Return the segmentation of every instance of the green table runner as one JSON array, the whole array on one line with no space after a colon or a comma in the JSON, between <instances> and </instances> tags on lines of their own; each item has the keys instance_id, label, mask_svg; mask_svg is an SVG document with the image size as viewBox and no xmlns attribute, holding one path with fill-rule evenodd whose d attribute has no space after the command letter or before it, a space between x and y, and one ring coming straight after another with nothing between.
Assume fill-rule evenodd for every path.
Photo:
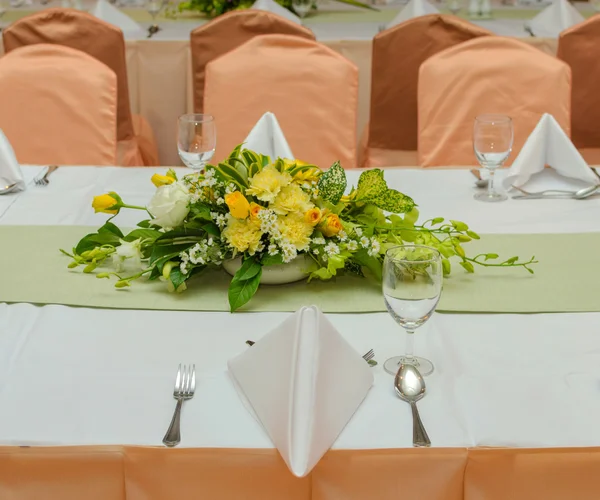
<instances>
[{"instance_id":1,"label":"green table runner","mask_svg":"<svg viewBox=\"0 0 600 500\"><path fill-rule=\"evenodd\" d=\"M480 252L495 252L506 258L516 255L527 259L534 254L540 263L535 266L535 276L521 269L478 268L476 274L466 274L459 265L454 266L452 276L445 280L439 312L495 312L512 313L600 311L600 233L579 234L487 235L464 246L470 255ZM227 289L230 278L224 271L214 271L192 279L186 292L180 294L168 293L165 283L137 281L130 288L117 290L110 281L83 274L80 269L68 270L69 258L59 253L58 248L69 249L92 228L72 226L0 226L0 302L14 303L21 302L109 308L214 311L228 311ZM248 311L296 311L301 305L317 304L323 311L348 313L385 311L385 307L379 285L364 279L343 276L334 282L303 282L281 286L262 286L255 297L241 310Z\"/></svg>"}]
</instances>

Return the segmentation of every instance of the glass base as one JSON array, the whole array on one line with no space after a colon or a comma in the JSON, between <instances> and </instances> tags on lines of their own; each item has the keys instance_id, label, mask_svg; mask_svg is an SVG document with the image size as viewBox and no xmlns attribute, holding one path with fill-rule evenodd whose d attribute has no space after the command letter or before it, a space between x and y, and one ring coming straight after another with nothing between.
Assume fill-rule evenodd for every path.
<instances>
[{"instance_id":1,"label":"glass base","mask_svg":"<svg viewBox=\"0 0 600 500\"><path fill-rule=\"evenodd\" d=\"M507 195L503 193L495 192L491 194L486 191L484 192L474 194L474 199L479 201L488 202L497 202L504 201L508 199Z\"/></svg>"},{"instance_id":2,"label":"glass base","mask_svg":"<svg viewBox=\"0 0 600 500\"><path fill-rule=\"evenodd\" d=\"M432 362L424 358L413 356L410 358L403 356L395 356L385 361L384 366L385 371L392 375L396 375L401 364L410 364L416 367L423 377L429 375L434 371L434 366Z\"/></svg>"}]
</instances>

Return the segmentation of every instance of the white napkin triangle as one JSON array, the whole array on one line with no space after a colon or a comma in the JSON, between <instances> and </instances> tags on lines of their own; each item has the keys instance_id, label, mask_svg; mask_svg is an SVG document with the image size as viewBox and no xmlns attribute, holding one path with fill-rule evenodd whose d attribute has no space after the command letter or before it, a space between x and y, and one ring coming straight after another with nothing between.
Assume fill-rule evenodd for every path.
<instances>
[{"instance_id":1,"label":"white napkin triangle","mask_svg":"<svg viewBox=\"0 0 600 500\"><path fill-rule=\"evenodd\" d=\"M520 187L529 181L532 176L543 171L546 165L552 167L556 172L565 177L579 180L589 184L595 184L599 181L569 138L551 114L544 114L525 143L519 154L508 171L503 183L506 188L515 185Z\"/></svg>"},{"instance_id":2,"label":"white napkin triangle","mask_svg":"<svg viewBox=\"0 0 600 500\"><path fill-rule=\"evenodd\" d=\"M386 27L389 28L397 25L410 19L429 14L439 13L439 10L426 0L410 0L409 2Z\"/></svg>"},{"instance_id":3,"label":"white napkin triangle","mask_svg":"<svg viewBox=\"0 0 600 500\"><path fill-rule=\"evenodd\" d=\"M2 131L0 131L0 191L8 187L15 185L12 189L12 191L19 191L25 189L25 184L20 166L15 156L14 151L8 140Z\"/></svg>"},{"instance_id":4,"label":"white napkin triangle","mask_svg":"<svg viewBox=\"0 0 600 500\"><path fill-rule=\"evenodd\" d=\"M273 0L256 0L251 8L254 9L267 11L278 15L298 24L302 24L300 18L296 15L290 11Z\"/></svg>"},{"instance_id":5,"label":"white napkin triangle","mask_svg":"<svg viewBox=\"0 0 600 500\"><path fill-rule=\"evenodd\" d=\"M228 368L241 397L249 403L292 473L300 478L307 475L332 445L364 399L373 383L373 375L369 366L359 354L350 346L316 306L302 308L242 354L228 362Z\"/></svg>"},{"instance_id":6,"label":"white napkin triangle","mask_svg":"<svg viewBox=\"0 0 600 500\"><path fill-rule=\"evenodd\" d=\"M245 139L243 149L249 149L261 154L269 156L273 160L279 157L281 158L294 159L293 154L274 114L270 112L266 112L259 120Z\"/></svg>"},{"instance_id":7,"label":"white napkin triangle","mask_svg":"<svg viewBox=\"0 0 600 500\"><path fill-rule=\"evenodd\" d=\"M552 4L547 7L526 24L535 37L546 37L557 38L562 31L585 20L576 8L566 0L554 0Z\"/></svg>"},{"instance_id":8,"label":"white napkin triangle","mask_svg":"<svg viewBox=\"0 0 600 500\"><path fill-rule=\"evenodd\" d=\"M128 16L112 5L105 0L98 0L92 14L98 18L120 28L125 33L136 33L142 30L141 26Z\"/></svg>"}]
</instances>

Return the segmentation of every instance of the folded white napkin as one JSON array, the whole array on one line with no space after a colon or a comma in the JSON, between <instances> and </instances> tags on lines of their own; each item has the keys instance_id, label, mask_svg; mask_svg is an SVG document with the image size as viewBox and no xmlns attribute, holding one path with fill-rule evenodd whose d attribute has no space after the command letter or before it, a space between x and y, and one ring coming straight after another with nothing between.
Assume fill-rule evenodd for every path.
<instances>
[{"instance_id":1,"label":"folded white napkin","mask_svg":"<svg viewBox=\"0 0 600 500\"><path fill-rule=\"evenodd\" d=\"M544 114L525 143L519 154L508 171L503 183L506 188L515 185L520 187L526 184L534 175L544 171L545 165L549 165L561 176L582 181L586 185L597 184L598 180L578 151L552 115Z\"/></svg>"},{"instance_id":2,"label":"folded white napkin","mask_svg":"<svg viewBox=\"0 0 600 500\"><path fill-rule=\"evenodd\" d=\"M273 161L278 157L283 158L294 159L294 156L274 114L270 112L266 112L259 120L245 139L243 149L249 149L261 154L269 156Z\"/></svg>"},{"instance_id":3,"label":"folded white napkin","mask_svg":"<svg viewBox=\"0 0 600 500\"><path fill-rule=\"evenodd\" d=\"M287 19L298 24L302 24L300 18L290 11L273 0L256 0L254 4L252 5L252 9L262 10L274 13Z\"/></svg>"},{"instance_id":4,"label":"folded white napkin","mask_svg":"<svg viewBox=\"0 0 600 500\"><path fill-rule=\"evenodd\" d=\"M540 37L546 37L557 38L562 31L574 25L584 21L584 18L575 7L566 0L554 0L552 4L547 7L526 24L534 35Z\"/></svg>"},{"instance_id":5,"label":"folded white napkin","mask_svg":"<svg viewBox=\"0 0 600 500\"><path fill-rule=\"evenodd\" d=\"M125 33L136 33L144 30L141 26L128 16L112 5L105 0L98 0L92 14L98 18L120 28Z\"/></svg>"},{"instance_id":6,"label":"folded white napkin","mask_svg":"<svg viewBox=\"0 0 600 500\"><path fill-rule=\"evenodd\" d=\"M386 27L389 28L397 25L410 19L429 14L439 13L439 10L436 8L426 0L410 0L408 3Z\"/></svg>"},{"instance_id":7,"label":"folded white napkin","mask_svg":"<svg viewBox=\"0 0 600 500\"><path fill-rule=\"evenodd\" d=\"M13 150L8 140L2 131L0 131L0 191L14 184L17 184L12 189L12 191L19 191L25 189L25 184L20 166L18 163Z\"/></svg>"},{"instance_id":8,"label":"folded white napkin","mask_svg":"<svg viewBox=\"0 0 600 500\"><path fill-rule=\"evenodd\" d=\"M316 306L302 308L242 354L228 362L229 371L241 397L250 405L293 474L299 477L306 476L335 441L364 399L373 383L373 376L368 364L345 340Z\"/></svg>"}]
</instances>

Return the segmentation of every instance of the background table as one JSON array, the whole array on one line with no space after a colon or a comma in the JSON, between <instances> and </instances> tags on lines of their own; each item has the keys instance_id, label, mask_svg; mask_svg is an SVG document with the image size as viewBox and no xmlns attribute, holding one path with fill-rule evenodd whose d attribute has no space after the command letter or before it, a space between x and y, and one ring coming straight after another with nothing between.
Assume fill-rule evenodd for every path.
<instances>
[{"instance_id":1,"label":"background table","mask_svg":"<svg viewBox=\"0 0 600 500\"><path fill-rule=\"evenodd\" d=\"M226 360L246 350L245 339L258 340L289 315L280 313L244 314L115 310L0 303L0 446L0 499L44 498L129 499L197 498L201 492L211 498L304 498L333 499L396 498L402 493L410 498L477 499L563 498L596 499L600 486L597 471L600 450L591 447L600 446L600 430L596 422L600 409L600 314L436 314L416 335L416 352L433 360L437 370L427 379L428 393L419 408L435 449L411 450L411 409L394 395L391 378L380 366L387 357L403 352L403 332L387 314L329 314L331 321L360 354L373 347L380 365L374 368L375 385L330 452L307 480L294 479L277 456L267 435L242 405L226 373ZM479 233L597 232L600 197L583 201L566 200L516 201L487 205L473 200L473 177L465 170L387 170L389 184L415 197L424 219L440 215L468 222ZM29 185L27 191L0 198L0 224L88 224L98 227L106 216L92 214L90 197L112 189L131 204L145 204L153 192L148 169L89 168L65 167L53 174L47 188ZM178 363L196 363L198 378L196 397L184 405L181 450L139 448L135 445L159 446L173 411L172 384ZM566 449L488 451L469 447L567 447ZM25 445L105 445L98 448L10 448ZM597 249L565 249L565 266L571 258L581 258ZM139 213L124 212L116 222L125 226L134 224ZM349 179L355 183L359 172L348 172ZM38 169L25 168L29 180Z\"/></svg>"}]
</instances>

